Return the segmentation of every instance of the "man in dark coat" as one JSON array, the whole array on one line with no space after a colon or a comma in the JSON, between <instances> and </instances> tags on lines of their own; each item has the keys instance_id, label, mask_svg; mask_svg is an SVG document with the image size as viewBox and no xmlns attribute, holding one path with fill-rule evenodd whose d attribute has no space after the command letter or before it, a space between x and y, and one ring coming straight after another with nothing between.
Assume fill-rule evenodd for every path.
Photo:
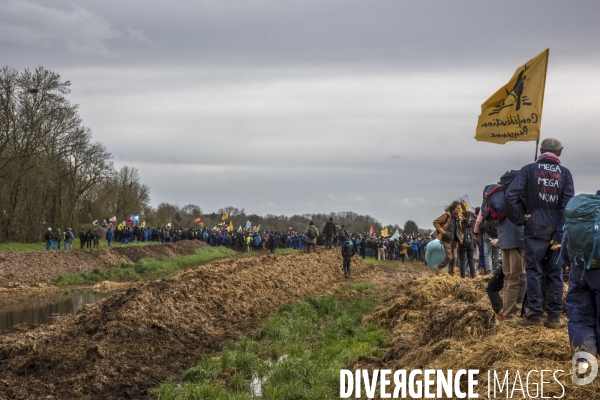
<instances>
[{"instance_id":1,"label":"man in dark coat","mask_svg":"<svg viewBox=\"0 0 600 400\"><path fill-rule=\"evenodd\" d=\"M325 245L327 249L332 249L333 239L336 233L336 230L334 222L332 217L330 217L328 221L327 221L323 230L323 232L326 236L326 240Z\"/></svg>"},{"instance_id":2,"label":"man in dark coat","mask_svg":"<svg viewBox=\"0 0 600 400\"><path fill-rule=\"evenodd\" d=\"M560 316L563 308L562 300L563 286L562 264L556 262L566 220L564 210L568 202L574 195L574 186L572 174L566 167L562 166L559 158L562 152L562 144L557 139L547 138L540 145L541 155L534 163L524 166L507 189L505 198L507 215L512 222L519 226L524 225L524 242L527 283L526 316L517 322L522 326L535 325L543 325L544 302L545 300L548 317L547 327L556 328L563 326ZM544 300L542 290L544 275L546 280L547 294Z\"/></svg>"}]
</instances>

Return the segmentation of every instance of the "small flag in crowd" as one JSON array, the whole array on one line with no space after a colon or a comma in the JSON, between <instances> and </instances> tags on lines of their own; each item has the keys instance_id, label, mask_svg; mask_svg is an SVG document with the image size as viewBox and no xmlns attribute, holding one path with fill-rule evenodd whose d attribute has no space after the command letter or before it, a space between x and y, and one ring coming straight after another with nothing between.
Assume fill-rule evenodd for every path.
<instances>
[{"instance_id":1,"label":"small flag in crowd","mask_svg":"<svg viewBox=\"0 0 600 400\"><path fill-rule=\"evenodd\" d=\"M96 220L91 223L94 225L98 225L98 220Z\"/></svg>"},{"instance_id":2,"label":"small flag in crowd","mask_svg":"<svg viewBox=\"0 0 600 400\"><path fill-rule=\"evenodd\" d=\"M292 226L289 226L288 229L290 231L294 230L293 229Z\"/></svg>"},{"instance_id":3,"label":"small flag in crowd","mask_svg":"<svg viewBox=\"0 0 600 400\"><path fill-rule=\"evenodd\" d=\"M388 236L388 229L386 228L387 229L383 229L381 232L381 236L386 237Z\"/></svg>"},{"instance_id":4,"label":"small flag in crowd","mask_svg":"<svg viewBox=\"0 0 600 400\"><path fill-rule=\"evenodd\" d=\"M369 236L373 236L374 234L374 229L372 225L370 225L369 234Z\"/></svg>"},{"instance_id":5,"label":"small flag in crowd","mask_svg":"<svg viewBox=\"0 0 600 400\"><path fill-rule=\"evenodd\" d=\"M139 224L140 215L139 214L135 214L137 215L132 216L132 223L135 224Z\"/></svg>"},{"instance_id":6,"label":"small flag in crowd","mask_svg":"<svg viewBox=\"0 0 600 400\"><path fill-rule=\"evenodd\" d=\"M172 227L172 223L170 221L167 225L166 223L166 227L171 228Z\"/></svg>"},{"instance_id":7,"label":"small flag in crowd","mask_svg":"<svg viewBox=\"0 0 600 400\"><path fill-rule=\"evenodd\" d=\"M115 222L117 221L117 217L115 216L109 219L110 222Z\"/></svg>"},{"instance_id":8,"label":"small flag in crowd","mask_svg":"<svg viewBox=\"0 0 600 400\"><path fill-rule=\"evenodd\" d=\"M228 232L232 232L234 230L233 225L233 223L229 223L228 228L227 227Z\"/></svg>"},{"instance_id":9,"label":"small flag in crowd","mask_svg":"<svg viewBox=\"0 0 600 400\"><path fill-rule=\"evenodd\" d=\"M146 225L146 221L143 221L141 225L142 228L145 228Z\"/></svg>"},{"instance_id":10,"label":"small flag in crowd","mask_svg":"<svg viewBox=\"0 0 600 400\"><path fill-rule=\"evenodd\" d=\"M221 217L222 220L224 221L228 219L228 213L224 212L223 213Z\"/></svg>"},{"instance_id":11,"label":"small flag in crowd","mask_svg":"<svg viewBox=\"0 0 600 400\"><path fill-rule=\"evenodd\" d=\"M240 225L238 229L238 232L242 232L242 225Z\"/></svg>"},{"instance_id":12,"label":"small flag in crowd","mask_svg":"<svg viewBox=\"0 0 600 400\"><path fill-rule=\"evenodd\" d=\"M199 223L201 220L201 218L197 217L199 218L195 218L194 221L194 222Z\"/></svg>"}]
</instances>

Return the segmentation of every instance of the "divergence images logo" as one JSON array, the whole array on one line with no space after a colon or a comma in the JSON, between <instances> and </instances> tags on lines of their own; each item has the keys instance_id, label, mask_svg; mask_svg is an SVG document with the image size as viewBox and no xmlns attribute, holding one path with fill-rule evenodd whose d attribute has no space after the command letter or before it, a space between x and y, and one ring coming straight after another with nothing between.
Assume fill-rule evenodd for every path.
<instances>
[{"instance_id":1,"label":"divergence images logo","mask_svg":"<svg viewBox=\"0 0 600 400\"><path fill-rule=\"evenodd\" d=\"M575 384L580 385L586 385L592 382L596 378L598 371L598 364L596 358L592 355L584 351L579 351L574 354L572 361L572 370L573 380ZM588 376L584 378L577 377L578 374L582 375L588 372L590 371ZM581 362L577 365L579 359L585 359L585 361Z\"/></svg>"}]
</instances>

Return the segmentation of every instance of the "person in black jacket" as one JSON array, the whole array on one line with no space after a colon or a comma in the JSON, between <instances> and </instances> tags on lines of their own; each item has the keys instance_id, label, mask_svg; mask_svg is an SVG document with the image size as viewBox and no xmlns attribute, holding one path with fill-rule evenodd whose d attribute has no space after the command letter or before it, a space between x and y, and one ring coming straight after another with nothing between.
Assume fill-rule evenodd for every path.
<instances>
[{"instance_id":1,"label":"person in black jacket","mask_svg":"<svg viewBox=\"0 0 600 400\"><path fill-rule=\"evenodd\" d=\"M84 249L84 248L86 241L86 236L85 232L83 228L81 228L78 235L79 236L80 244L80 249Z\"/></svg>"},{"instance_id":2,"label":"person in black jacket","mask_svg":"<svg viewBox=\"0 0 600 400\"><path fill-rule=\"evenodd\" d=\"M355 253L354 249L351 243L349 237L341 247L341 251L343 260L343 265L344 277L347 278L350 276L350 268L351 260Z\"/></svg>"},{"instance_id":3,"label":"person in black jacket","mask_svg":"<svg viewBox=\"0 0 600 400\"><path fill-rule=\"evenodd\" d=\"M463 242L459 244L459 252L458 259L460 267L460 273L462 278L466 278L467 267L468 265L471 278L475 278L475 269L473 253L475 240L474 237L474 232L475 218L469 210L462 213L462 222L461 227L463 231Z\"/></svg>"},{"instance_id":4,"label":"person in black jacket","mask_svg":"<svg viewBox=\"0 0 600 400\"><path fill-rule=\"evenodd\" d=\"M331 216L330 218L326 223L324 228L323 231L326 237L325 245L327 249L331 249L332 247L333 241L336 231L335 225Z\"/></svg>"},{"instance_id":5,"label":"person in black jacket","mask_svg":"<svg viewBox=\"0 0 600 400\"><path fill-rule=\"evenodd\" d=\"M87 233L85 235L86 248L91 248L92 244L93 235L91 231L91 229L89 229Z\"/></svg>"}]
</instances>

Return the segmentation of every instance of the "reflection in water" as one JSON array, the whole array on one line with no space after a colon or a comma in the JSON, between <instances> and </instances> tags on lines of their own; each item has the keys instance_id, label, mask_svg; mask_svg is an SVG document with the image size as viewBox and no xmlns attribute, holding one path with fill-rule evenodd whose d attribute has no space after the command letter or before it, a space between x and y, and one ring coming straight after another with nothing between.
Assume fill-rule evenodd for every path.
<instances>
[{"instance_id":1,"label":"reflection in water","mask_svg":"<svg viewBox=\"0 0 600 400\"><path fill-rule=\"evenodd\" d=\"M62 316L76 313L80 309L86 304L94 303L113 294L118 291L102 292L95 292L86 290L69 293L66 295L60 292L51 292L45 293L29 298L18 304L13 304L0 308L0 332L22 323L37 325L42 324L51 324L56 316Z\"/></svg>"}]
</instances>

